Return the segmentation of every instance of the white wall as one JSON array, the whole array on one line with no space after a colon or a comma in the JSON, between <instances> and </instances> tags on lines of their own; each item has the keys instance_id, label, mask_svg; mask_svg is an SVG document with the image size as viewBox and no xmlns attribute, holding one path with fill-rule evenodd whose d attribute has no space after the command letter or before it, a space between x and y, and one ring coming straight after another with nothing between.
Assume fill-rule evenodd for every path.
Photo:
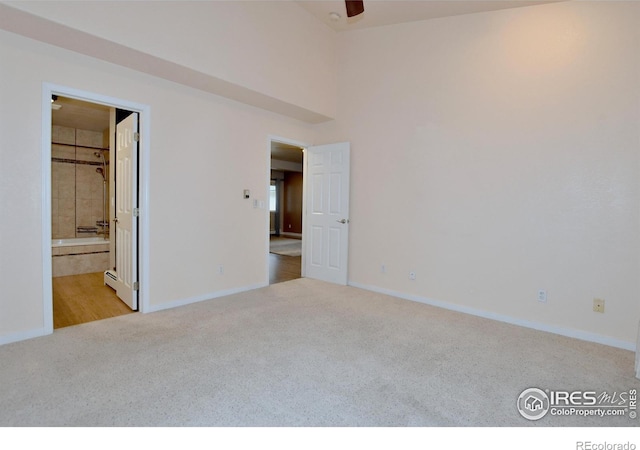
<instances>
[{"instance_id":1,"label":"white wall","mask_svg":"<svg viewBox=\"0 0 640 450\"><path fill-rule=\"evenodd\" d=\"M150 216L150 283L145 288L153 310L187 301L209 297L221 292L268 283L267 258L268 210L253 209L251 200L243 200L243 189L250 189L254 196L266 201L269 181L270 134L304 142L313 140L313 130L310 125L64 50L0 31L0 176L0 343L39 334L43 326L43 284L42 263L42 233L41 112L43 81L147 105L151 108L150 157L149 212ZM224 275L217 274L219 264L224 265Z\"/></svg>"},{"instance_id":2,"label":"white wall","mask_svg":"<svg viewBox=\"0 0 640 450\"><path fill-rule=\"evenodd\" d=\"M339 98L337 122L320 126L324 142L346 140L352 143L352 209L349 280L356 285L392 292L417 300L445 302L448 306L633 348L640 314L639 216L640 54L640 5L633 2L568 2L488 13L475 14L339 34ZM606 313L592 312L593 297L606 299ZM548 290L548 303L537 302L537 289ZM409 270L418 273L415 282L408 279Z\"/></svg>"},{"instance_id":3,"label":"white wall","mask_svg":"<svg viewBox=\"0 0 640 450\"><path fill-rule=\"evenodd\" d=\"M234 84L327 117L335 115L335 33L294 2L286 1L130 1L126 2L30 1L8 1L3 3L46 19L93 35Z\"/></svg>"}]
</instances>

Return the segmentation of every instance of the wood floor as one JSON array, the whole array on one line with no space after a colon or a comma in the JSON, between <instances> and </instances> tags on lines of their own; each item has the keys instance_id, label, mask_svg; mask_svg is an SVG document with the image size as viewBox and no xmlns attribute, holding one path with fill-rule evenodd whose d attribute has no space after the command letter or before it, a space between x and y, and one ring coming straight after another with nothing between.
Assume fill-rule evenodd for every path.
<instances>
[{"instance_id":1,"label":"wood floor","mask_svg":"<svg viewBox=\"0 0 640 450\"><path fill-rule=\"evenodd\" d=\"M117 297L114 290L104 285L102 272L76 275L53 278L53 320L55 329L127 314L134 312Z\"/></svg>"},{"instance_id":2,"label":"wood floor","mask_svg":"<svg viewBox=\"0 0 640 450\"><path fill-rule=\"evenodd\" d=\"M299 278L301 278L301 256L286 256L270 253L269 256L269 279L270 284L274 284Z\"/></svg>"},{"instance_id":3,"label":"wood floor","mask_svg":"<svg viewBox=\"0 0 640 450\"><path fill-rule=\"evenodd\" d=\"M273 253L269 253L269 283L272 284L288 281L301 278L301 256L290 256ZM292 238L271 235L270 240L272 249L277 248L277 244L279 243L292 241Z\"/></svg>"},{"instance_id":4,"label":"wood floor","mask_svg":"<svg viewBox=\"0 0 640 450\"><path fill-rule=\"evenodd\" d=\"M104 285L102 272L60 277L53 278L53 313L54 329L60 328L122 315L133 313L116 295L114 290ZM301 278L301 256L286 256L269 253L270 284L274 284L295 279Z\"/></svg>"}]
</instances>

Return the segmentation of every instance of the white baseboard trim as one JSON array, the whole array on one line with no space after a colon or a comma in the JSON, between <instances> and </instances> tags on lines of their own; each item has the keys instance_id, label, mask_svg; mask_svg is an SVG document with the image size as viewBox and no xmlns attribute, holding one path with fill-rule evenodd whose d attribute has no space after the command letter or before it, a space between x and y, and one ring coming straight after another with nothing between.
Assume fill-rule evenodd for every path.
<instances>
[{"instance_id":1,"label":"white baseboard trim","mask_svg":"<svg viewBox=\"0 0 640 450\"><path fill-rule=\"evenodd\" d=\"M636 351L636 347L635 343L621 340L593 333L536 322L512 317L469 307L400 292L375 286L349 281L348 285L358 288L425 304L493 320L560 335L585 341L601 344L632 351Z\"/></svg>"},{"instance_id":2,"label":"white baseboard trim","mask_svg":"<svg viewBox=\"0 0 640 450\"><path fill-rule=\"evenodd\" d=\"M52 334L52 330L49 330L45 328L36 329L0 336L0 345L3 345L11 343L30 339L44 336Z\"/></svg>"},{"instance_id":3,"label":"white baseboard trim","mask_svg":"<svg viewBox=\"0 0 640 450\"><path fill-rule=\"evenodd\" d=\"M225 296L269 286L268 282L262 283L225 290L184 299L172 301L158 305L151 305L149 309L143 313L147 313L170 309L190 304L213 299ZM0 346L11 343L49 335L54 331L42 328L0 336Z\"/></svg>"},{"instance_id":4,"label":"white baseboard trim","mask_svg":"<svg viewBox=\"0 0 640 450\"><path fill-rule=\"evenodd\" d=\"M262 283L234 288L201 295L193 297L166 302L159 305L151 305L145 313L150 313L184 306L190 304L235 294L260 288L268 286L268 282Z\"/></svg>"}]
</instances>

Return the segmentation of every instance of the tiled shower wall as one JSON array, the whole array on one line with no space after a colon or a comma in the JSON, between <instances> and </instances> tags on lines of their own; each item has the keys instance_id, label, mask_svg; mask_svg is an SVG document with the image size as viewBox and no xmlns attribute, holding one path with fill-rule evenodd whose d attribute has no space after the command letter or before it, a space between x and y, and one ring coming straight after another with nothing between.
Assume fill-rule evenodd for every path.
<instances>
[{"instance_id":1,"label":"tiled shower wall","mask_svg":"<svg viewBox=\"0 0 640 450\"><path fill-rule=\"evenodd\" d=\"M93 154L98 150L102 150L107 162L107 196L108 194L108 178L109 164L108 137L106 133L59 126L52 126L52 239L60 239L96 236L89 233L77 233L77 227L90 226L95 227L97 221L103 220L103 177L95 170L102 166L102 160ZM105 220L109 221L109 212L107 208Z\"/></svg>"}]
</instances>

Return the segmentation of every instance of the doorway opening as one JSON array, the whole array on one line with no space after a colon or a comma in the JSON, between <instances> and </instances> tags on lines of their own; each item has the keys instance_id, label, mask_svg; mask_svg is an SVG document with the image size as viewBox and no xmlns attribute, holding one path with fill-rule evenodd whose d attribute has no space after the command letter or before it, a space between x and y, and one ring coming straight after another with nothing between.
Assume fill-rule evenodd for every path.
<instances>
[{"instance_id":1,"label":"doorway opening","mask_svg":"<svg viewBox=\"0 0 640 450\"><path fill-rule=\"evenodd\" d=\"M298 145L272 140L271 145L269 200L269 283L272 284L295 279L302 277L303 197L304 148Z\"/></svg>"},{"instance_id":2,"label":"doorway opening","mask_svg":"<svg viewBox=\"0 0 640 450\"><path fill-rule=\"evenodd\" d=\"M138 224L141 187L139 169L140 158L138 120L143 107L137 111L124 110L130 106L125 103L106 101L101 97L65 88L59 89L45 85L45 96L50 96L50 107L43 100L43 164L44 174L43 210L50 218L48 223L43 217L43 245L45 285L45 313L46 328L51 332L55 329L135 312L139 310L138 301L140 282L138 254L140 228ZM129 211L128 230L122 223L123 206ZM122 291L123 277L130 283L126 286L130 292ZM135 141L135 145L127 144L125 138Z\"/></svg>"}]
</instances>

